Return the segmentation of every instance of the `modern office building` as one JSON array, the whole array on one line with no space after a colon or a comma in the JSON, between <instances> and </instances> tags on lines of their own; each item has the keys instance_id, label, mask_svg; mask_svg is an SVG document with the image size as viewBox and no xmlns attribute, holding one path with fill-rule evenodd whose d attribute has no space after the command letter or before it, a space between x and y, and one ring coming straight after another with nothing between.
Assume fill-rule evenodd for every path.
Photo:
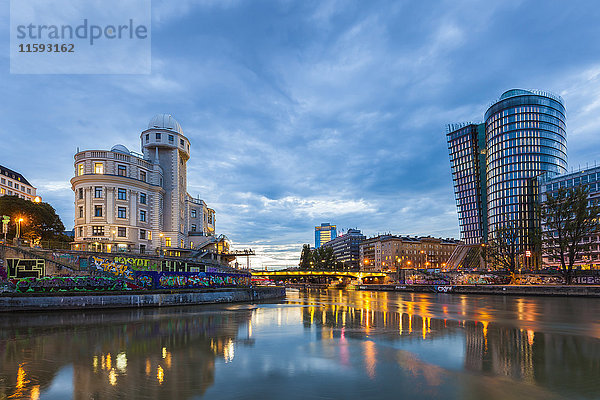
<instances>
[{"instance_id":1,"label":"modern office building","mask_svg":"<svg viewBox=\"0 0 600 400\"><path fill-rule=\"evenodd\" d=\"M595 167L583 169L569 173L556 176L547 175L543 175L538 178L539 183L540 199L541 202L546 201L549 194L553 195L560 189L567 189L587 186L589 193L589 202L596 205L600 204L600 166L593 166ZM584 238L582 242L588 244L588 249L575 263L575 267L586 269L600 269L600 234L595 234ZM544 266L557 267L560 265L560 260L551 258L545 253L543 257ZM542 228L546 233L548 228L542 225Z\"/></svg>"},{"instance_id":2,"label":"modern office building","mask_svg":"<svg viewBox=\"0 0 600 400\"><path fill-rule=\"evenodd\" d=\"M321 226L315 226L315 248L319 248L323 244L331 240L337 236L337 229L336 225L331 225L328 223L322 223Z\"/></svg>"},{"instance_id":3,"label":"modern office building","mask_svg":"<svg viewBox=\"0 0 600 400\"><path fill-rule=\"evenodd\" d=\"M485 242L487 237L486 199L485 172L485 124L457 124L448 126L447 137L451 166L461 237L465 244L472 245L477 245Z\"/></svg>"},{"instance_id":4,"label":"modern office building","mask_svg":"<svg viewBox=\"0 0 600 400\"><path fill-rule=\"evenodd\" d=\"M565 109L562 98L545 91L514 89L504 93L490 106L485 114L485 146L482 142L482 125L462 125L451 127L447 135L462 237L469 244L477 244L477 234L481 233L483 241L489 240L500 227L517 229L520 251L530 250L532 233L540 225L534 211L534 205L538 198L537 177L545 173L550 177L564 173L567 167ZM485 153L485 172L482 166L482 157ZM480 181L473 183L474 178Z\"/></svg>"},{"instance_id":5,"label":"modern office building","mask_svg":"<svg viewBox=\"0 0 600 400\"><path fill-rule=\"evenodd\" d=\"M360 245L360 270L367 272L378 272L385 271L394 272L400 269L411 269L444 268L447 261L460 241L448 238L418 237L387 235L380 235L363 241Z\"/></svg>"},{"instance_id":6,"label":"modern office building","mask_svg":"<svg viewBox=\"0 0 600 400\"><path fill-rule=\"evenodd\" d=\"M192 249L207 241L206 237L215 235L215 212L201 200L194 198L187 193L187 162L190 157L190 142L185 136L180 125L170 114L159 114L152 118L147 128L141 134L142 154L130 151L123 145L114 145L110 151L98 150L79 151L74 157L75 176L70 180L75 194L75 235L74 248L84 250L153 252L159 248L182 249Z\"/></svg>"},{"instance_id":7,"label":"modern office building","mask_svg":"<svg viewBox=\"0 0 600 400\"><path fill-rule=\"evenodd\" d=\"M330 247L333 249L333 253L337 262L341 262L346 270L358 270L360 259L360 252L359 248L362 241L367 238L362 234L360 230L354 229L350 229L345 233L321 245Z\"/></svg>"},{"instance_id":8,"label":"modern office building","mask_svg":"<svg viewBox=\"0 0 600 400\"><path fill-rule=\"evenodd\" d=\"M38 202L42 201L40 197L36 195L36 190L23 175L15 171L0 165L0 196L8 195L17 196L23 199Z\"/></svg>"}]
</instances>

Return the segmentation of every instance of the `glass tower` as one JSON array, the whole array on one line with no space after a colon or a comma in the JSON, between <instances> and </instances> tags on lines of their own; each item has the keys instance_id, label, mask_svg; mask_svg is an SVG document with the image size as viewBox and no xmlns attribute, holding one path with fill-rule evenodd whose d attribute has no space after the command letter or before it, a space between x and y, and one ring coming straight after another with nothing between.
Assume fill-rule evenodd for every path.
<instances>
[{"instance_id":1,"label":"glass tower","mask_svg":"<svg viewBox=\"0 0 600 400\"><path fill-rule=\"evenodd\" d=\"M454 124L448 126L447 135L449 153L461 234L461 238L466 244L475 245L485 242L487 235L487 222L485 210L486 199L485 174L485 124Z\"/></svg>"},{"instance_id":2,"label":"glass tower","mask_svg":"<svg viewBox=\"0 0 600 400\"><path fill-rule=\"evenodd\" d=\"M322 245L331 240L337 237L337 229L336 225L332 225L328 223L322 223L321 226L315 226L315 248L319 248Z\"/></svg>"},{"instance_id":3,"label":"glass tower","mask_svg":"<svg viewBox=\"0 0 600 400\"><path fill-rule=\"evenodd\" d=\"M532 90L513 89L506 92L485 112L485 138L488 238L499 228L517 228L520 252L531 248L532 229L539 228L539 222L533 208L537 198L537 177L545 173L550 176L566 173L567 169L565 110L562 98L547 92Z\"/></svg>"}]
</instances>

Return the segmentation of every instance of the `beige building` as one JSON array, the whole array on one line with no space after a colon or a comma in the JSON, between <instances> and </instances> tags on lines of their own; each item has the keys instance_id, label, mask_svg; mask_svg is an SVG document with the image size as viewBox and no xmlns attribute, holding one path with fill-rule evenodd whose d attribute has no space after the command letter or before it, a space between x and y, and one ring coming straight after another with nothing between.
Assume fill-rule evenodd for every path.
<instances>
[{"instance_id":1,"label":"beige building","mask_svg":"<svg viewBox=\"0 0 600 400\"><path fill-rule=\"evenodd\" d=\"M382 235L364 240L360 245L359 253L360 255L360 269L367 272L376 272L397 271L398 268L402 269L413 268L444 268L447 261L455 248L460 242L453 239L447 239L427 237L405 237L390 235Z\"/></svg>"},{"instance_id":2,"label":"beige building","mask_svg":"<svg viewBox=\"0 0 600 400\"><path fill-rule=\"evenodd\" d=\"M40 197L36 195L36 188L32 186L24 176L17 172L0 165L0 196L8 195L17 196L23 199L37 202L42 201Z\"/></svg>"},{"instance_id":3,"label":"beige building","mask_svg":"<svg viewBox=\"0 0 600 400\"><path fill-rule=\"evenodd\" d=\"M110 151L98 150L79 151L75 156L75 176L70 180L75 194L75 237L74 248L78 250L155 252L159 249L195 249L215 234L215 212L201 200L194 198L187 193L187 162L190 158L190 143L179 124L170 114L159 114L152 118L147 128L141 134L142 154L132 152L122 145L114 145Z\"/></svg>"}]
</instances>

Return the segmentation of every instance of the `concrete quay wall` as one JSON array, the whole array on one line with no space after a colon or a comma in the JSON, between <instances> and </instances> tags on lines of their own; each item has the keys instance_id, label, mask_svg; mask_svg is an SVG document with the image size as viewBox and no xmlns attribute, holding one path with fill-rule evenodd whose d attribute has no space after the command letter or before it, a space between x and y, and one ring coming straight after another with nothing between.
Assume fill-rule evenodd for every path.
<instances>
[{"instance_id":1,"label":"concrete quay wall","mask_svg":"<svg viewBox=\"0 0 600 400\"><path fill-rule=\"evenodd\" d=\"M357 286L356 290L391 291L417 293L439 293L462 294L503 295L534 296L560 296L583 297L600 297L600 286L573 285L569 286L563 285L404 285L400 284L390 285L381 285L371 284Z\"/></svg>"},{"instance_id":2,"label":"concrete quay wall","mask_svg":"<svg viewBox=\"0 0 600 400\"><path fill-rule=\"evenodd\" d=\"M285 297L285 287L256 287L251 288L214 289L210 290L188 292L156 293L146 293L66 294L42 294L4 295L0 296L0 312L27 311L42 311L84 309L103 309L126 308L155 307L191 305L222 303L245 302L280 299Z\"/></svg>"}]
</instances>

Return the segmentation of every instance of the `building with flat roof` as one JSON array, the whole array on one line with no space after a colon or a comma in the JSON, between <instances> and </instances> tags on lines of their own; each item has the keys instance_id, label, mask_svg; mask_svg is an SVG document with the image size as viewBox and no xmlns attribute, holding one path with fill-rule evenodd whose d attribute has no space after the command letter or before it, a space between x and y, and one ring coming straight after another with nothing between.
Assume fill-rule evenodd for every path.
<instances>
[{"instance_id":1,"label":"building with flat roof","mask_svg":"<svg viewBox=\"0 0 600 400\"><path fill-rule=\"evenodd\" d=\"M350 229L345 233L321 245L333 248L333 253L337 262L342 262L344 270L358 270L360 261L360 244L366 237L362 234L360 230L354 229Z\"/></svg>"},{"instance_id":2,"label":"building with flat roof","mask_svg":"<svg viewBox=\"0 0 600 400\"><path fill-rule=\"evenodd\" d=\"M315 248L319 248L323 244L337 237L337 229L336 225L332 225L329 223L323 223L319 226L315 226Z\"/></svg>"},{"instance_id":3,"label":"building with flat roof","mask_svg":"<svg viewBox=\"0 0 600 400\"><path fill-rule=\"evenodd\" d=\"M74 248L82 250L154 252L159 249L195 249L215 234L215 212L202 200L193 197L187 193L187 163L190 158L190 143L178 122L170 114L159 114L152 118L147 128L141 134L142 154L129 151L124 145L115 145L109 150L88 150L78 152L74 157L75 176L70 180L75 194L75 235Z\"/></svg>"},{"instance_id":4,"label":"building with flat roof","mask_svg":"<svg viewBox=\"0 0 600 400\"><path fill-rule=\"evenodd\" d=\"M397 236L391 235L381 235L363 240L359 247L360 261L360 270L367 272L394 272L400 269L412 269L443 268L455 249L461 242L454 239L448 238Z\"/></svg>"},{"instance_id":5,"label":"building with flat roof","mask_svg":"<svg viewBox=\"0 0 600 400\"><path fill-rule=\"evenodd\" d=\"M36 194L37 189L31 185L27 179L21 174L15 171L0 165L0 196L8 195L17 196L23 199L38 202L42 199Z\"/></svg>"}]
</instances>

